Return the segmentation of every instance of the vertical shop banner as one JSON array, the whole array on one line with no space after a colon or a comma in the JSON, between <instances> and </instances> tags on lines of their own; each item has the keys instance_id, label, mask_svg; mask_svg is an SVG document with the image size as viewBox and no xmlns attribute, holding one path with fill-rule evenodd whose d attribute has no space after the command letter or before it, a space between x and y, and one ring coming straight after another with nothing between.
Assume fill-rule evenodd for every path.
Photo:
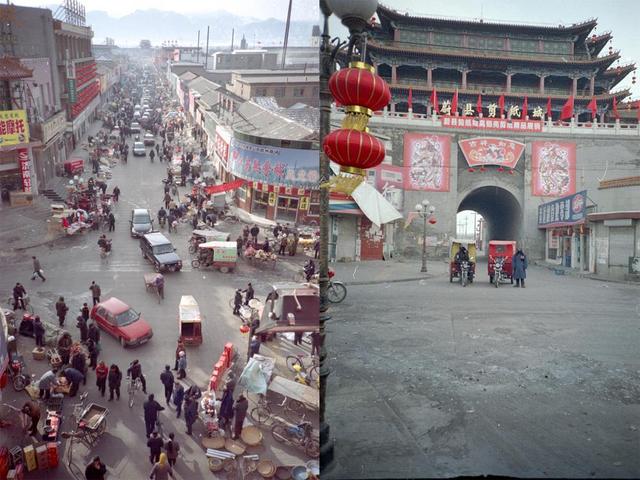
<instances>
[{"instance_id":1,"label":"vertical shop banner","mask_svg":"<svg viewBox=\"0 0 640 480\"><path fill-rule=\"evenodd\" d=\"M10 110L8 111L0 111L0 146L10 146L29 142L29 127L25 110Z\"/></svg>"},{"instance_id":2,"label":"vertical shop banner","mask_svg":"<svg viewBox=\"0 0 640 480\"><path fill-rule=\"evenodd\" d=\"M576 190L576 144L572 142L540 141L533 141L532 146L532 196L548 196L557 197L574 194Z\"/></svg>"},{"instance_id":3,"label":"vertical shop banner","mask_svg":"<svg viewBox=\"0 0 640 480\"><path fill-rule=\"evenodd\" d=\"M30 162L29 158L28 149L24 148L20 148L18 151L18 159L21 173L22 177L22 186L23 192L31 193L32 189L31 182L31 177Z\"/></svg>"},{"instance_id":4,"label":"vertical shop banner","mask_svg":"<svg viewBox=\"0 0 640 480\"><path fill-rule=\"evenodd\" d=\"M404 138L404 186L405 190L448 192L450 180L450 137L445 135L435 135L411 133L405 133Z\"/></svg>"},{"instance_id":5,"label":"vertical shop banner","mask_svg":"<svg viewBox=\"0 0 640 480\"><path fill-rule=\"evenodd\" d=\"M73 104L77 102L77 97L76 80L71 78L67 80L67 84L68 96L69 103Z\"/></svg>"}]
</instances>

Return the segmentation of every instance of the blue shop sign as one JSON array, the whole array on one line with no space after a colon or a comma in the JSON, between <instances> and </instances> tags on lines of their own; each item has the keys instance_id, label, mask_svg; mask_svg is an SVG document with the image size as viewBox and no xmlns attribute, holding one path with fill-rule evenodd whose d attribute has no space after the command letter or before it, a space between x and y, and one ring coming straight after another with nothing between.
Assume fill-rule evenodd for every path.
<instances>
[{"instance_id":1,"label":"blue shop sign","mask_svg":"<svg viewBox=\"0 0 640 480\"><path fill-rule=\"evenodd\" d=\"M568 226L585 223L586 209L587 191L585 190L538 206L538 227L555 227Z\"/></svg>"},{"instance_id":2,"label":"blue shop sign","mask_svg":"<svg viewBox=\"0 0 640 480\"><path fill-rule=\"evenodd\" d=\"M238 178L269 184L309 189L318 189L319 177L319 150L294 149L255 144L232 138L229 150L229 171Z\"/></svg>"}]
</instances>

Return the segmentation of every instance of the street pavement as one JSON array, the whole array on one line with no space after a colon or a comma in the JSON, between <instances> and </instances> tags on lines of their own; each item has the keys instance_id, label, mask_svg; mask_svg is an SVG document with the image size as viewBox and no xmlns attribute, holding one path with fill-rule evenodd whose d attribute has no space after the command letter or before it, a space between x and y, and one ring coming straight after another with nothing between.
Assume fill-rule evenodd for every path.
<instances>
[{"instance_id":1,"label":"street pavement","mask_svg":"<svg viewBox=\"0 0 640 480\"><path fill-rule=\"evenodd\" d=\"M113 252L105 261L100 258L97 245L98 231L64 238L32 248L19 248L39 243L33 239L46 232L45 218L46 206L39 205L37 218L25 220L25 210L3 209L0 231L7 236L12 231L25 232L26 223L33 223L31 236L0 246L0 290L7 299L16 281L26 286L36 312L45 320L57 325L54 303L63 295L69 308L66 327L76 339L80 337L74 321L84 301L91 304L89 286L93 280L101 286L103 299L114 296L134 307L152 326L154 335L151 341L139 347L123 349L115 339L102 331L102 351L99 358L109 364L116 362L124 373L132 359L140 359L150 392L155 394L157 400L164 404L163 389L158 377L166 364L173 365L178 332L178 304L182 295L194 295L203 313L203 344L199 347L187 347L188 364L186 387L194 382L204 388L225 344L232 341L242 359L246 359L247 337L239 332L241 320L232 314L229 303L236 288L244 288L252 281L258 298L264 299L274 281L290 281L306 259L303 254L278 261L275 268L256 267L240 259L235 273L223 274L217 271L199 270L191 268L187 245L192 227L181 223L177 233L162 232L171 239L184 263L182 272L165 274L165 300L159 304L157 297L145 290L143 275L153 271L153 266L142 258L138 241L129 236L129 220L132 207L149 208L155 217L164 195L162 180L166 175L166 164L143 157L130 157L127 164L119 164L113 170L113 177L108 183L110 192L116 184L122 191L119 203L115 205L116 231L106 235L113 240ZM90 393L86 403L95 402L109 407L108 430L92 452L80 445L74 449L74 469L60 468L52 472L39 472L39 478L72 479L72 470L82 469L94 455L99 455L107 465L112 478L128 479L147 478L150 470L142 412L143 396L140 392L132 410L127 406L125 380L122 385L123 399L112 402L100 397L95 384L95 374L91 372L85 389ZM200 443L205 427L198 421L194 426L194 436L187 437L184 419L175 419L175 410L168 408L160 414L165 434L174 431L182 449L181 457L175 470L177 479L209 478L208 463ZM247 450L282 465L301 465L307 460L301 451L275 442L268 430L264 430L264 447ZM260 354L310 353L308 345L301 349L285 339L262 347ZM20 350L28 361L28 370L39 377L48 365L31 359L32 339L19 336ZM32 254L40 259L47 281L30 280ZM17 394L7 387L1 400L19 407L27 399L24 393ZM216 229L231 232L234 240L242 226L223 223L217 224ZM65 413L68 417L74 399L65 399ZM63 430L72 430L71 422L67 417Z\"/></svg>"},{"instance_id":2,"label":"street pavement","mask_svg":"<svg viewBox=\"0 0 640 480\"><path fill-rule=\"evenodd\" d=\"M525 290L506 284L497 289L488 282L486 261L478 264L476 281L467 287L449 283L446 262L428 261L428 274L420 274L420 262L335 265L336 279L350 283L344 303L331 307L326 340L331 371L327 385L326 416L334 439L336 460L330 472L322 472L327 479L435 477L478 475L549 478L640 478L640 289L634 285L591 281L570 276L561 276L544 267L529 267Z\"/></svg>"}]
</instances>

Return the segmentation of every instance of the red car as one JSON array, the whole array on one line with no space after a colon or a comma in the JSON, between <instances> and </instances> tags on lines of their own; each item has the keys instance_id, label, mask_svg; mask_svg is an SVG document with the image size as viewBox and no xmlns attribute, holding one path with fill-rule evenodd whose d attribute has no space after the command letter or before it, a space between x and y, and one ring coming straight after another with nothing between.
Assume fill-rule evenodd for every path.
<instances>
[{"instance_id":1,"label":"red car","mask_svg":"<svg viewBox=\"0 0 640 480\"><path fill-rule=\"evenodd\" d=\"M94 306L91 311L90 317L96 322L98 326L118 339L123 347L139 345L145 343L154 335L151 327L141 316L138 312L117 298L113 297Z\"/></svg>"}]
</instances>

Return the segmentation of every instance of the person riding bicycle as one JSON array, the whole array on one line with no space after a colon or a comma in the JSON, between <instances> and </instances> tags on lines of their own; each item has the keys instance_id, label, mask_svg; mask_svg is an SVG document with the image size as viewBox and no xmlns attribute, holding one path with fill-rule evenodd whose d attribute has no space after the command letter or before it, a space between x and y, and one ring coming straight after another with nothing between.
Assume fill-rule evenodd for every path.
<instances>
[{"instance_id":1,"label":"person riding bicycle","mask_svg":"<svg viewBox=\"0 0 640 480\"><path fill-rule=\"evenodd\" d=\"M315 274L315 263L310 259L305 263L304 267L304 271L307 282L309 282L311 279Z\"/></svg>"},{"instance_id":2,"label":"person riding bicycle","mask_svg":"<svg viewBox=\"0 0 640 480\"><path fill-rule=\"evenodd\" d=\"M142 384L143 389L143 393L147 394L146 389L146 380L142 372L142 368L140 363L138 359L135 359L130 365L127 371L127 376L131 378L132 382L139 378Z\"/></svg>"},{"instance_id":3,"label":"person riding bicycle","mask_svg":"<svg viewBox=\"0 0 640 480\"><path fill-rule=\"evenodd\" d=\"M473 262L471 262L467 249L463 246L460 246L460 248L456 254L454 260L459 271L461 271L461 267L463 262L468 262L468 276L471 280L473 276Z\"/></svg>"},{"instance_id":4,"label":"person riding bicycle","mask_svg":"<svg viewBox=\"0 0 640 480\"><path fill-rule=\"evenodd\" d=\"M163 206L161 207L158 212L157 216L158 216L159 223L161 227L164 227L166 221L167 213Z\"/></svg>"},{"instance_id":5,"label":"person riding bicycle","mask_svg":"<svg viewBox=\"0 0 640 480\"><path fill-rule=\"evenodd\" d=\"M107 239L105 234L102 234L97 242L99 246L104 253L109 253L111 250L111 240Z\"/></svg>"}]
</instances>

